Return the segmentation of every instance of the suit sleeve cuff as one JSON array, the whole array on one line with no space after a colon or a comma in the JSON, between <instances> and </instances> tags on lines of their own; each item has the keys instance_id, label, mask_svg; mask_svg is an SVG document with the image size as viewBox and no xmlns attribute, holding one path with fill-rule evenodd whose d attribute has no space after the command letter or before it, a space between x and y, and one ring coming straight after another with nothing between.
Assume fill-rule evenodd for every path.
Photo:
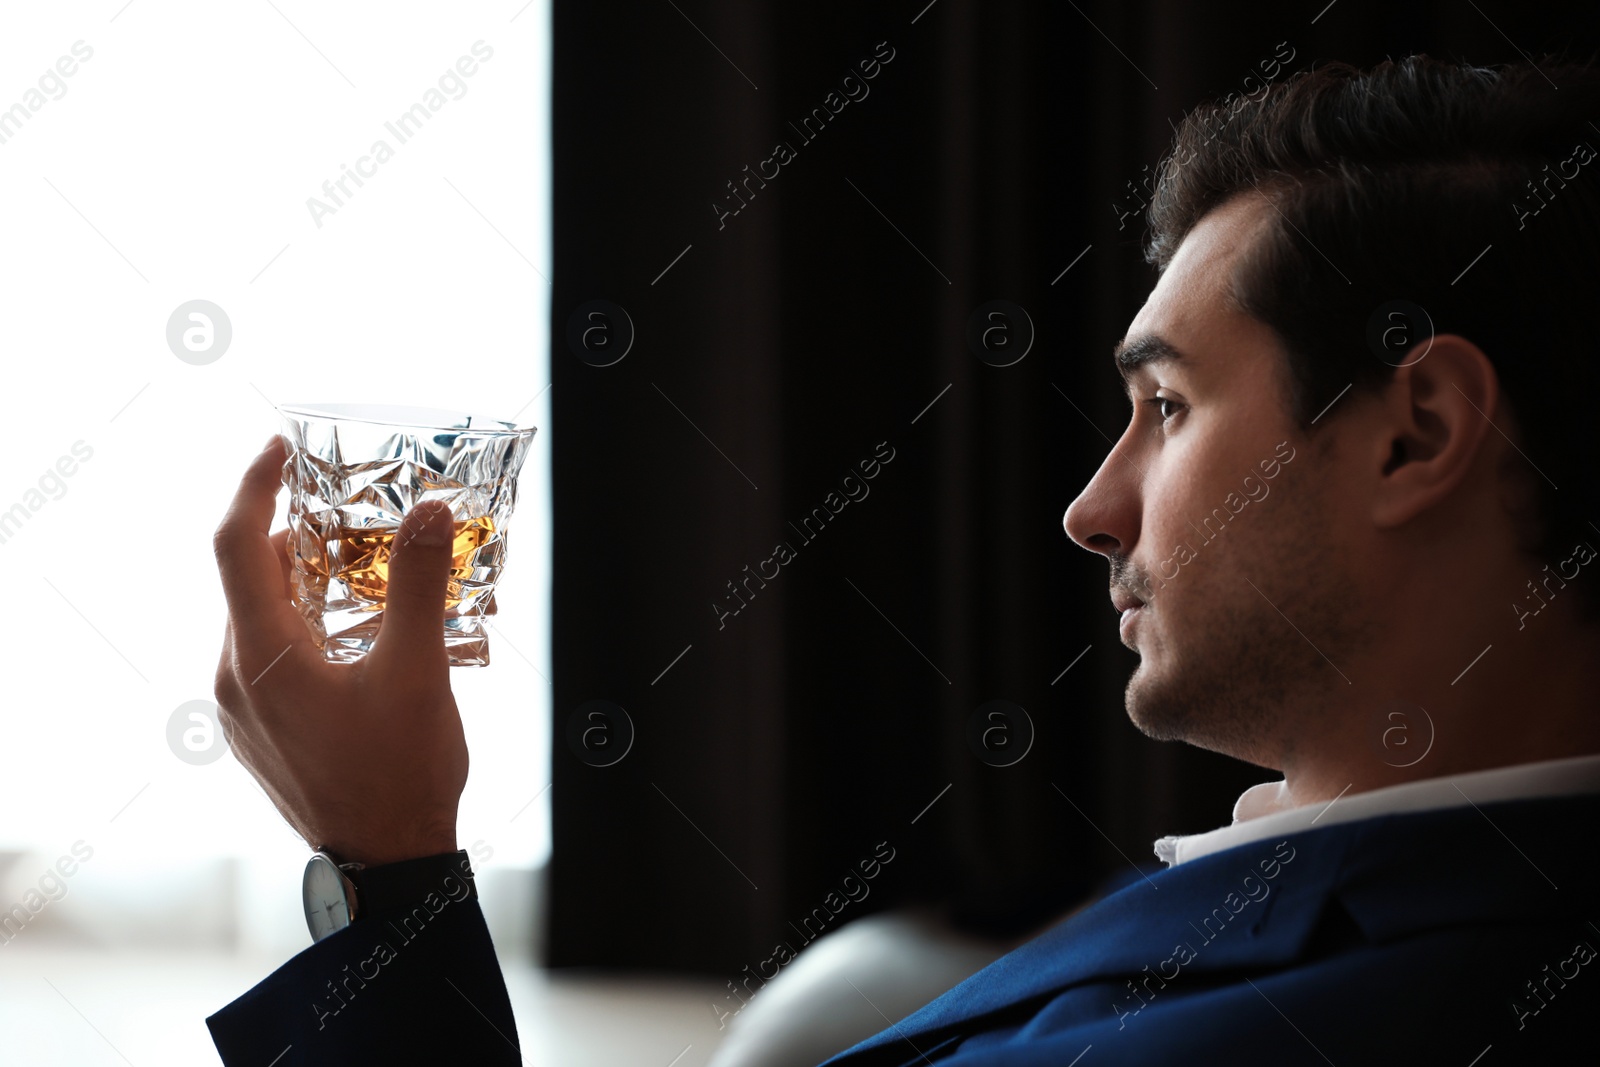
<instances>
[{"instance_id":1,"label":"suit sleeve cuff","mask_svg":"<svg viewBox=\"0 0 1600 1067\"><path fill-rule=\"evenodd\" d=\"M226 1067L281 1067L362 1062L471 1062L475 1064L520 1064L515 1020L491 939L470 880L462 880L456 853L358 871L357 892L368 898L355 922L297 954L262 982L205 1020Z\"/></svg>"}]
</instances>

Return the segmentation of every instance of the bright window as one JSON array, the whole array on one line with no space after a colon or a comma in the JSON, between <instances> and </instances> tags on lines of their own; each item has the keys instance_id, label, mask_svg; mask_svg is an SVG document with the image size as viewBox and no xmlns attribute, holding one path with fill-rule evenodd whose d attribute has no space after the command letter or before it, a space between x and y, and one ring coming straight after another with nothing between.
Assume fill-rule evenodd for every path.
<instances>
[{"instance_id":1,"label":"bright window","mask_svg":"<svg viewBox=\"0 0 1600 1067\"><path fill-rule=\"evenodd\" d=\"M94 851L42 919L112 945L131 940L233 938L258 948L298 950L307 942L296 895L305 849L234 759L190 766L168 749L168 720L181 704L209 699L226 614L209 541L247 461L278 426L271 402L341 400L427 404L531 421L540 428L524 471L488 668L452 671L473 756L459 829L480 870L536 867L549 853L549 474L549 24L548 0L483 5L140 2L125 5L7 5L0 33L0 193L9 204L0 267L5 349L4 462L0 469L0 561L9 609L0 615L6 684L0 838L2 908L80 840ZM232 338L214 363L186 363L168 345L168 320L182 304L204 299L225 312ZM213 899L219 877L232 899Z\"/></svg>"}]
</instances>

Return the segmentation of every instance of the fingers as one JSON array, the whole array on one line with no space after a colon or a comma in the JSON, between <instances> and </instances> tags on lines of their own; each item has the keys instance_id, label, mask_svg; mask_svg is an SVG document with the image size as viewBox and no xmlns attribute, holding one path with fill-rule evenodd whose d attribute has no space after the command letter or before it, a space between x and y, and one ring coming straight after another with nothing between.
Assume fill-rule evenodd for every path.
<instances>
[{"instance_id":1,"label":"fingers","mask_svg":"<svg viewBox=\"0 0 1600 1067\"><path fill-rule=\"evenodd\" d=\"M370 656L378 670L386 670L385 662L395 668L416 664L444 666L447 662L444 643L445 606L454 534L454 520L448 506L440 501L425 501L412 507L395 538L389 569L389 579L380 630Z\"/></svg>"},{"instance_id":2,"label":"fingers","mask_svg":"<svg viewBox=\"0 0 1600 1067\"><path fill-rule=\"evenodd\" d=\"M291 531L286 528L269 536L268 542L279 564L282 579L281 592L282 598L287 602L292 602L293 576L294 567L289 542Z\"/></svg>"},{"instance_id":3,"label":"fingers","mask_svg":"<svg viewBox=\"0 0 1600 1067\"><path fill-rule=\"evenodd\" d=\"M266 534L274 515L285 454L281 437L276 437L250 462L228 511L214 534L213 543L232 624L241 641L241 660L249 660L252 650L271 645L277 650L287 642L309 638L287 597L281 544L276 550Z\"/></svg>"}]
</instances>

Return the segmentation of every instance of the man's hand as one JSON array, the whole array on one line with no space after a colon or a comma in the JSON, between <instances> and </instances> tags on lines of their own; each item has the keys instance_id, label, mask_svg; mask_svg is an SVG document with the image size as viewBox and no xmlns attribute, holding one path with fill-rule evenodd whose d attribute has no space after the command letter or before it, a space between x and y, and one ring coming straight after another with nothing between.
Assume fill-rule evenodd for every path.
<instances>
[{"instance_id":1,"label":"man's hand","mask_svg":"<svg viewBox=\"0 0 1600 1067\"><path fill-rule=\"evenodd\" d=\"M290 825L313 847L325 847L341 860L373 865L457 850L456 809L467 777L468 755L459 714L450 686L442 625L454 527L447 507L434 501L413 507L394 542L386 604L378 637L371 652L356 664L327 663L291 600L291 566L286 550L288 530L268 537L286 454L283 439L275 436L249 467L213 541L229 609L229 622L214 686L221 722L235 756L256 778Z\"/></svg>"}]
</instances>

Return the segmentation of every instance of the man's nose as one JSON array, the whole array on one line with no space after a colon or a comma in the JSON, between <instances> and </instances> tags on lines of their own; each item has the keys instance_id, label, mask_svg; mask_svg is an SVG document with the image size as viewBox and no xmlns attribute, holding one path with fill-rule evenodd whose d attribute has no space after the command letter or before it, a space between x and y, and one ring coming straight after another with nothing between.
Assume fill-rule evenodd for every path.
<instances>
[{"instance_id":1,"label":"man's nose","mask_svg":"<svg viewBox=\"0 0 1600 1067\"><path fill-rule=\"evenodd\" d=\"M1133 466L1114 448L1094 476L1068 508L1063 519L1064 530L1073 541L1086 550L1106 555L1129 553L1137 536L1139 516L1136 486L1127 475Z\"/></svg>"}]
</instances>

